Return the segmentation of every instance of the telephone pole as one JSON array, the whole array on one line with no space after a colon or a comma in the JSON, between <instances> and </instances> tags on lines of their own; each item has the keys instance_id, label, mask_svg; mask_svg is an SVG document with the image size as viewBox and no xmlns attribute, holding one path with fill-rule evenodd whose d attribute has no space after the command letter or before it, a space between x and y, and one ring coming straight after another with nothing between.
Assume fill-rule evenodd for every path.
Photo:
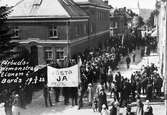
<instances>
[{"instance_id":1,"label":"telephone pole","mask_svg":"<svg viewBox=\"0 0 167 115\"><path fill-rule=\"evenodd\" d=\"M158 22L159 26L159 46L160 64L161 74L163 78L164 83L163 84L164 91L165 107L165 111L166 115L167 115L167 7L166 9L167 5L167 0L162 0L158 3L160 6L160 10L158 19L159 23Z\"/></svg>"},{"instance_id":2,"label":"telephone pole","mask_svg":"<svg viewBox=\"0 0 167 115\"><path fill-rule=\"evenodd\" d=\"M163 36L162 37L164 38L162 38L164 42L164 46L162 47L164 47L162 51L164 51L161 53L164 53L164 62L163 60L164 64L164 83L165 87L164 85L165 91L164 91L165 105L165 109L166 115L167 115L167 0L162 0L163 7L162 7L164 11L163 16L162 14L163 18L162 17L163 20L161 21L164 21L163 31L162 32Z\"/></svg>"},{"instance_id":3,"label":"telephone pole","mask_svg":"<svg viewBox=\"0 0 167 115\"><path fill-rule=\"evenodd\" d=\"M165 60L165 64L164 62L165 68L164 67L165 70L165 77L164 75L165 79L165 110L166 108L165 112L166 110L166 115L167 115L167 0L165 0L164 5L165 3L165 27L164 25L165 29L165 52L164 50L165 55L164 53L165 59L164 57Z\"/></svg>"}]
</instances>

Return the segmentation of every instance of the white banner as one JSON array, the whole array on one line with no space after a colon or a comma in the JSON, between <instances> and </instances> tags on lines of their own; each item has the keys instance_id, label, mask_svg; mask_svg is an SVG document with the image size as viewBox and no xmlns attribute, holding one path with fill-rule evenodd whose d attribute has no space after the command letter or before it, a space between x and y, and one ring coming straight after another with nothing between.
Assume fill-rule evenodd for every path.
<instances>
[{"instance_id":1,"label":"white banner","mask_svg":"<svg viewBox=\"0 0 167 115\"><path fill-rule=\"evenodd\" d=\"M79 81L79 68L78 64L76 65L75 65L71 67L67 68L63 68L59 69L53 67L47 66L47 71L48 87L78 87Z\"/></svg>"}]
</instances>

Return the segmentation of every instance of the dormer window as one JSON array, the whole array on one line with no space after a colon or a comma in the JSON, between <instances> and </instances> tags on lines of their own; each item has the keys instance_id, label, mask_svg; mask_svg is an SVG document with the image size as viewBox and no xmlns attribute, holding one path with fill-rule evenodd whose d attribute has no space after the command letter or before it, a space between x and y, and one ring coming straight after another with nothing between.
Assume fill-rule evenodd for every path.
<instances>
[{"instance_id":1,"label":"dormer window","mask_svg":"<svg viewBox=\"0 0 167 115\"><path fill-rule=\"evenodd\" d=\"M58 38L58 33L57 26L53 25L49 27L49 38Z\"/></svg>"},{"instance_id":2,"label":"dormer window","mask_svg":"<svg viewBox=\"0 0 167 115\"><path fill-rule=\"evenodd\" d=\"M36 6L40 6L42 2L42 0L34 0L33 5Z\"/></svg>"}]
</instances>

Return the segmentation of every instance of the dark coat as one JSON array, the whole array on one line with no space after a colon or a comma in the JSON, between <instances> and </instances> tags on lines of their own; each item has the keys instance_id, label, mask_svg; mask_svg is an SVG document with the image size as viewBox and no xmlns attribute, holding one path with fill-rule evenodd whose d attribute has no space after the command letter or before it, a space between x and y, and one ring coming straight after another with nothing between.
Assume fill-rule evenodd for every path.
<instances>
[{"instance_id":1,"label":"dark coat","mask_svg":"<svg viewBox=\"0 0 167 115\"><path fill-rule=\"evenodd\" d=\"M130 57L128 56L126 59L127 64L129 64L131 61Z\"/></svg>"},{"instance_id":2,"label":"dark coat","mask_svg":"<svg viewBox=\"0 0 167 115\"><path fill-rule=\"evenodd\" d=\"M110 115L117 115L117 109L114 105L110 110Z\"/></svg>"},{"instance_id":3,"label":"dark coat","mask_svg":"<svg viewBox=\"0 0 167 115\"><path fill-rule=\"evenodd\" d=\"M151 106L149 106L145 109L148 110L144 112L144 115L153 115L153 110Z\"/></svg>"},{"instance_id":4,"label":"dark coat","mask_svg":"<svg viewBox=\"0 0 167 115\"><path fill-rule=\"evenodd\" d=\"M99 107L99 111L101 111L103 103L104 104L105 104L107 109L108 109L107 102L107 97L105 92L102 94L101 92L98 97L99 99L99 105L98 103Z\"/></svg>"}]
</instances>

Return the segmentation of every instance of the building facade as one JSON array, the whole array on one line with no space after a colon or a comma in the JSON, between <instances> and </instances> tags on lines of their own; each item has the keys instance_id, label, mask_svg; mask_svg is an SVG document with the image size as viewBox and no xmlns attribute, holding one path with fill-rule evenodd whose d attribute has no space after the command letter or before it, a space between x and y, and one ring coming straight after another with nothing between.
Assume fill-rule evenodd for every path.
<instances>
[{"instance_id":1,"label":"building facade","mask_svg":"<svg viewBox=\"0 0 167 115\"><path fill-rule=\"evenodd\" d=\"M13 36L13 40L18 42L24 45L28 49L31 54L35 65L46 64L57 60L64 59L64 57L71 57L79 52L83 52L86 48L97 47L103 44L105 40L109 35L109 6L101 0L91 0L94 2L84 1L80 2L76 0L24 0L11 9L13 10L9 16L7 22L12 29L15 33L15 36Z\"/></svg>"},{"instance_id":2,"label":"building facade","mask_svg":"<svg viewBox=\"0 0 167 115\"><path fill-rule=\"evenodd\" d=\"M110 12L110 36L121 36L127 32L125 31L129 30L127 29L132 26L132 17L128 14L126 9L125 8L122 8L118 9L112 9Z\"/></svg>"}]
</instances>

